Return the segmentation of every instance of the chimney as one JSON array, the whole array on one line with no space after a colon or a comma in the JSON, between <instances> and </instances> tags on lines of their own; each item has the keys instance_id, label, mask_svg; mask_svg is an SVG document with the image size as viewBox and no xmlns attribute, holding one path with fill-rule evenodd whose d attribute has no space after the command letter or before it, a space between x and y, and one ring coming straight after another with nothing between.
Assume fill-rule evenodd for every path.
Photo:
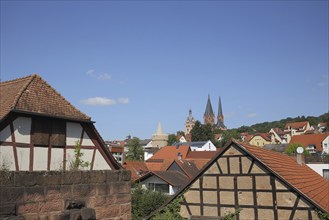
<instances>
[{"instance_id":1,"label":"chimney","mask_svg":"<svg viewBox=\"0 0 329 220\"><path fill-rule=\"evenodd\" d=\"M183 159L182 158L181 153L179 151L177 155L179 160Z\"/></svg>"},{"instance_id":2,"label":"chimney","mask_svg":"<svg viewBox=\"0 0 329 220\"><path fill-rule=\"evenodd\" d=\"M297 154L297 163L300 165L302 165L302 154L298 153Z\"/></svg>"}]
</instances>

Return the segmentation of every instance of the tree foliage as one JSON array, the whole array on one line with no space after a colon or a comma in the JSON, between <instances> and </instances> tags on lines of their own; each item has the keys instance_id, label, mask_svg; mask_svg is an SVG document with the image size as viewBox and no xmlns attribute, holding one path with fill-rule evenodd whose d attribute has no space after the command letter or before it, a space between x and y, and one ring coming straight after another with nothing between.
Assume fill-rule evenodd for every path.
<instances>
[{"instance_id":1,"label":"tree foliage","mask_svg":"<svg viewBox=\"0 0 329 220\"><path fill-rule=\"evenodd\" d=\"M217 144L216 146L221 147L225 146L225 144L233 138L237 140L241 140L240 134L237 129L232 129L230 130L222 131L222 135L221 139Z\"/></svg>"},{"instance_id":2,"label":"tree foliage","mask_svg":"<svg viewBox=\"0 0 329 220\"><path fill-rule=\"evenodd\" d=\"M161 206L167 200L168 196L160 192L148 190L149 189L143 189L141 185L139 183L132 191L132 216L134 220L138 220L143 219L148 216L152 212Z\"/></svg>"},{"instance_id":3,"label":"tree foliage","mask_svg":"<svg viewBox=\"0 0 329 220\"><path fill-rule=\"evenodd\" d=\"M135 137L128 142L128 150L126 158L127 160L138 161L143 161L144 157L144 152L142 146L141 147L139 138Z\"/></svg>"},{"instance_id":4,"label":"tree foliage","mask_svg":"<svg viewBox=\"0 0 329 220\"><path fill-rule=\"evenodd\" d=\"M185 219L181 217L179 213L180 211L180 202L182 201L182 197L178 197L171 202L162 210L155 215L152 219L153 220L182 220Z\"/></svg>"},{"instance_id":5,"label":"tree foliage","mask_svg":"<svg viewBox=\"0 0 329 220\"><path fill-rule=\"evenodd\" d=\"M205 125L201 124L201 122L200 121L196 121L195 124L190 133L191 133L191 140L194 141L203 141L214 140L214 135L212 131L211 125L207 124Z\"/></svg>"},{"instance_id":6,"label":"tree foliage","mask_svg":"<svg viewBox=\"0 0 329 220\"><path fill-rule=\"evenodd\" d=\"M302 147L305 148L301 145L303 144L297 143L293 143L289 144L285 150L285 153L289 155L293 155L297 154L297 149L298 147ZM309 155L309 152L306 150L304 150L303 154L305 155Z\"/></svg>"},{"instance_id":7,"label":"tree foliage","mask_svg":"<svg viewBox=\"0 0 329 220\"><path fill-rule=\"evenodd\" d=\"M177 143L177 136L174 134L169 134L168 137L167 145L170 146L172 146L176 141Z\"/></svg>"}]
</instances>

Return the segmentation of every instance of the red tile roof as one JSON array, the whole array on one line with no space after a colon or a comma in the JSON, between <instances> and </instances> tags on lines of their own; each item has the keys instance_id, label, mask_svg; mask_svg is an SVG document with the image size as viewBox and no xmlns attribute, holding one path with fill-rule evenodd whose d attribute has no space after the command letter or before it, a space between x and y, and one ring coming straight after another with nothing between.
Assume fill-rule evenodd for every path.
<instances>
[{"instance_id":1,"label":"red tile roof","mask_svg":"<svg viewBox=\"0 0 329 220\"><path fill-rule=\"evenodd\" d=\"M212 159L218 152L216 151L189 151L185 159Z\"/></svg>"},{"instance_id":2,"label":"red tile roof","mask_svg":"<svg viewBox=\"0 0 329 220\"><path fill-rule=\"evenodd\" d=\"M143 176L149 172L148 168L145 163L146 162L140 161L125 161L123 165L124 168L131 171L131 180L134 181Z\"/></svg>"},{"instance_id":3,"label":"red tile roof","mask_svg":"<svg viewBox=\"0 0 329 220\"><path fill-rule=\"evenodd\" d=\"M178 154L179 152L183 160L184 159L185 159L187 154L190 150L190 147L188 146L177 146L179 147L173 146L167 146L163 147L158 151L149 159L146 161L151 161L155 159L160 159L164 160L166 159L170 159L175 160L173 159L178 159Z\"/></svg>"},{"instance_id":4,"label":"red tile roof","mask_svg":"<svg viewBox=\"0 0 329 220\"><path fill-rule=\"evenodd\" d=\"M329 182L306 165L299 165L295 160L288 156L280 153L264 149L254 146L243 143L236 142L239 146L243 148L257 159L274 173L300 192L307 197L317 204L322 208L328 212L329 210Z\"/></svg>"},{"instance_id":5,"label":"red tile roof","mask_svg":"<svg viewBox=\"0 0 329 220\"><path fill-rule=\"evenodd\" d=\"M290 128L288 127L295 129L300 129L307 125L309 123L308 121L304 121L302 122L295 122L287 123L285 126L285 130L288 129Z\"/></svg>"},{"instance_id":6,"label":"red tile roof","mask_svg":"<svg viewBox=\"0 0 329 220\"><path fill-rule=\"evenodd\" d=\"M124 149L123 147L119 146L114 146L110 147L110 152L113 153L123 153Z\"/></svg>"},{"instance_id":7,"label":"red tile roof","mask_svg":"<svg viewBox=\"0 0 329 220\"><path fill-rule=\"evenodd\" d=\"M54 116L55 117L68 118L78 120L86 120L90 121L91 118L77 109L46 82L39 75L34 74L26 77L0 83L0 120L2 120L9 112L13 110L30 113Z\"/></svg>"},{"instance_id":8,"label":"red tile roof","mask_svg":"<svg viewBox=\"0 0 329 220\"><path fill-rule=\"evenodd\" d=\"M291 137L290 143L298 143L303 145L303 147L306 147L310 145L315 145L316 149L315 150L319 152L321 152L323 151L322 144L323 140L327 137L329 136L329 133L323 133L321 134L314 134L296 135Z\"/></svg>"}]
</instances>

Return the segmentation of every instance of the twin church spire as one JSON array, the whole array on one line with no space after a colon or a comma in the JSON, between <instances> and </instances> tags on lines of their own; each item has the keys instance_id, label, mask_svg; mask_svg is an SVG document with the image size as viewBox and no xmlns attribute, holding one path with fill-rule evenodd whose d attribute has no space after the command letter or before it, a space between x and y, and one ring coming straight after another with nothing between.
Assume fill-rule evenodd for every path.
<instances>
[{"instance_id":1,"label":"twin church spire","mask_svg":"<svg viewBox=\"0 0 329 220\"><path fill-rule=\"evenodd\" d=\"M224 124L224 116L222 110L221 97L219 97L218 112L217 119L217 123L215 123L215 114L214 114L210 99L210 95L208 95L208 98L206 107L204 115L204 124L209 124L215 128L216 129L226 130L227 129L225 125Z\"/></svg>"},{"instance_id":2,"label":"twin church spire","mask_svg":"<svg viewBox=\"0 0 329 220\"><path fill-rule=\"evenodd\" d=\"M215 124L215 118L216 118L213 110L210 98L210 95L208 95L208 99L207 102L206 107L203 118L204 120L204 124L210 124L214 129L218 129L225 130L227 129L225 125L224 124L224 117L222 109L221 98L222 97L219 97L218 110L217 118L217 122ZM193 127L195 122L193 117L192 116L192 112L190 108L189 113L189 115L186 121L185 126L185 134L190 133L190 132Z\"/></svg>"}]
</instances>

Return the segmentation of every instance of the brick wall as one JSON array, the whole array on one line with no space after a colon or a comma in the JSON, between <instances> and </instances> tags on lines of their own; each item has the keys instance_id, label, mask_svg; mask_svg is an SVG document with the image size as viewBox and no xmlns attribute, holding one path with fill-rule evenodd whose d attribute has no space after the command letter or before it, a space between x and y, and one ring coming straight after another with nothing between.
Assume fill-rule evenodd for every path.
<instances>
[{"instance_id":1,"label":"brick wall","mask_svg":"<svg viewBox=\"0 0 329 220\"><path fill-rule=\"evenodd\" d=\"M117 171L80 171L64 172L58 171L42 172L14 172L0 171L0 219L9 216L18 216L23 217L27 220L37 219L46 219L50 220L63 219L63 215L72 201L77 201L83 203L85 207L94 209L97 219L131 219L131 196L130 171L122 170Z\"/></svg>"}]
</instances>

